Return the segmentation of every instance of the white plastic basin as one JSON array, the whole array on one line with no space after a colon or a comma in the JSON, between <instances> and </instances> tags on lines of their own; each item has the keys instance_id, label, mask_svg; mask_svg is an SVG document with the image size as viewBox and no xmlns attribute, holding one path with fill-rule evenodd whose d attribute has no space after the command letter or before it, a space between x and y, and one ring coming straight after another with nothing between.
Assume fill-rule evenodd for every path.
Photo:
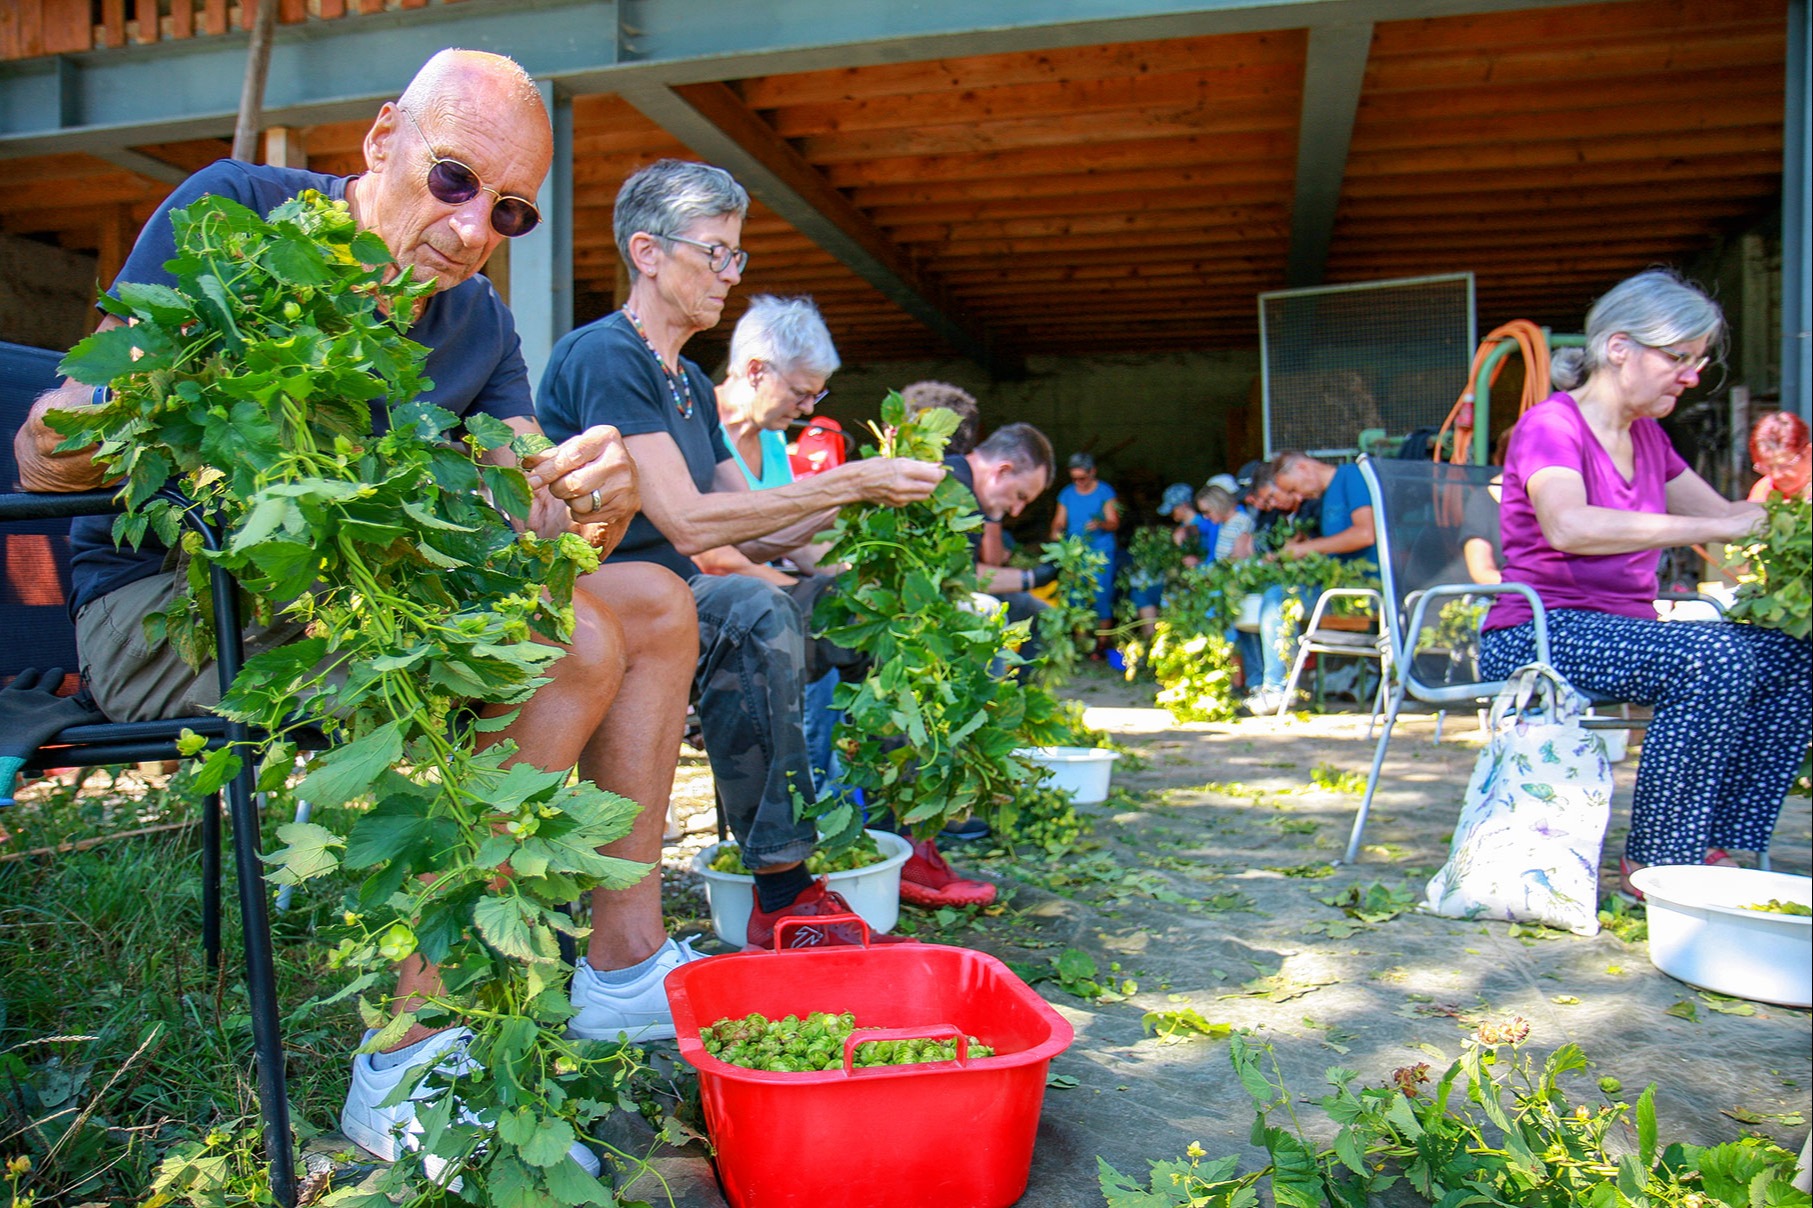
<instances>
[{"instance_id":1,"label":"white plastic basin","mask_svg":"<svg viewBox=\"0 0 1813 1208\"><path fill-rule=\"evenodd\" d=\"M1120 757L1117 752L1100 748L1068 747L1043 747L1017 750L1016 754L1042 766L1046 771L1045 779L1051 786L1069 794L1073 802L1081 804L1099 803L1105 800L1108 794L1113 762Z\"/></svg>"},{"instance_id":2,"label":"white plastic basin","mask_svg":"<svg viewBox=\"0 0 1813 1208\"><path fill-rule=\"evenodd\" d=\"M887 933L898 922L900 869L913 851L909 841L894 833L869 830L885 858L880 862L857 869L824 874L832 890L838 892L875 932ZM722 844L713 844L695 855L691 868L705 880L714 931L724 943L740 948L747 943L747 923L754 904L754 878L749 874L714 871L709 866Z\"/></svg>"},{"instance_id":3,"label":"white plastic basin","mask_svg":"<svg viewBox=\"0 0 1813 1208\"><path fill-rule=\"evenodd\" d=\"M1646 896L1650 959L1657 968L1683 982L1722 994L1793 1007L1813 1007L1813 918L1743 909L1744 905L1777 899L1813 906L1813 878L1733 867L1680 865L1643 868L1632 874L1630 882Z\"/></svg>"}]
</instances>

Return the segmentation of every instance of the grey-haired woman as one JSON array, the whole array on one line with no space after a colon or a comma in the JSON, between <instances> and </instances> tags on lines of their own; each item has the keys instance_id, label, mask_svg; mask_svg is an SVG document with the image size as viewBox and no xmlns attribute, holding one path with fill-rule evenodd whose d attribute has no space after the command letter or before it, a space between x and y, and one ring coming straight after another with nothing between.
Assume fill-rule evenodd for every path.
<instances>
[{"instance_id":1,"label":"grey-haired woman","mask_svg":"<svg viewBox=\"0 0 1813 1208\"><path fill-rule=\"evenodd\" d=\"M1655 269L1622 282L1598 301L1587 316L1587 347L1558 352L1551 372L1558 391L1523 415L1513 432L1505 466L1501 519L1505 580L1535 588L1547 613L1552 662L1578 688L1655 707L1639 770L1620 882L1628 893L1630 872L1650 864L1733 863L1725 848L1763 852L1807 746L1813 715L1813 660L1808 643L1769 629L1730 623L1662 623L1653 610L1659 554L1665 548L1742 538L1763 518L1757 505L1727 501L1684 463L1658 424L1719 351L1725 325L1716 303L1672 273ZM1496 679L1535 657L1530 607L1520 596L1500 596L1485 622L1481 670Z\"/></svg>"}]
</instances>

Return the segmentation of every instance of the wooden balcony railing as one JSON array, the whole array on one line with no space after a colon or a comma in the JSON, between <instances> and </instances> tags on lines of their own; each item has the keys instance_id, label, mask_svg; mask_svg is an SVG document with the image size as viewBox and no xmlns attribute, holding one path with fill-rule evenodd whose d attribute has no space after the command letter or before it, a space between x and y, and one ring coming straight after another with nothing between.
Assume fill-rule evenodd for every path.
<instances>
[{"instance_id":1,"label":"wooden balcony railing","mask_svg":"<svg viewBox=\"0 0 1813 1208\"><path fill-rule=\"evenodd\" d=\"M109 49L222 35L251 26L256 6L252 0L6 0L0 4L0 61ZM424 8L433 3L454 3L458 0L279 0L278 23L291 25L314 21L346 19L376 12Z\"/></svg>"}]
</instances>

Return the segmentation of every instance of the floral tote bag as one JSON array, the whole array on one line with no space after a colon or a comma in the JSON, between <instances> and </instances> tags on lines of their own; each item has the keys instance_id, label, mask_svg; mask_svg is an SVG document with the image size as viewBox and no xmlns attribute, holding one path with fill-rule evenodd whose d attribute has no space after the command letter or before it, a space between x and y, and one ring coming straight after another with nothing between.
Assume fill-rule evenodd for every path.
<instances>
[{"instance_id":1,"label":"floral tote bag","mask_svg":"<svg viewBox=\"0 0 1813 1208\"><path fill-rule=\"evenodd\" d=\"M1544 664L1531 664L1514 671L1492 706L1489 743L1476 762L1445 866L1429 881L1423 909L1447 917L1535 922L1589 936L1597 934L1597 879L1602 847L1610 810L1612 766L1600 737L1579 724L1587 703L1556 671Z\"/></svg>"}]
</instances>

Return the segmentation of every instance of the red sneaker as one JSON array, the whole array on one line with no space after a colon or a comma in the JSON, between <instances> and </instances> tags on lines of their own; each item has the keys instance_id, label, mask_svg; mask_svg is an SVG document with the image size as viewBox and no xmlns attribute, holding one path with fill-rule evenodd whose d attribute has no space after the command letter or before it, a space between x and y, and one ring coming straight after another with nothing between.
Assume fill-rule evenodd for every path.
<instances>
[{"instance_id":1,"label":"red sneaker","mask_svg":"<svg viewBox=\"0 0 1813 1208\"><path fill-rule=\"evenodd\" d=\"M902 867L900 895L903 901L922 907L963 906L986 906L996 901L997 889L993 884L960 878L937 849L932 839L924 839L913 843L913 853Z\"/></svg>"},{"instance_id":2,"label":"red sneaker","mask_svg":"<svg viewBox=\"0 0 1813 1208\"><path fill-rule=\"evenodd\" d=\"M776 924L783 918L821 916L851 915L855 913L843 897L829 888L822 876L785 908L772 914L762 911L758 902L754 905L746 927L746 951L768 951L774 948ZM862 946L864 928L853 921L838 921L822 925L812 924L788 928L785 938L787 948L804 948L826 946ZM908 937L881 934L870 931L867 938L868 945L909 942Z\"/></svg>"}]
</instances>

